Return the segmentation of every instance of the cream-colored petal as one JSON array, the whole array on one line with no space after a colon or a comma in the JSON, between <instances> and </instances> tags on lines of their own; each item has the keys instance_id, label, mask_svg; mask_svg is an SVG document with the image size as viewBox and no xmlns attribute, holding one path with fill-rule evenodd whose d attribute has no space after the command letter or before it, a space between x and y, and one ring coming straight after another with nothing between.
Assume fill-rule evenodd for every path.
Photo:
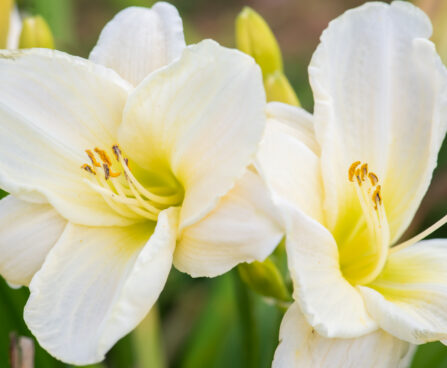
<instances>
[{"instance_id":1,"label":"cream-colored petal","mask_svg":"<svg viewBox=\"0 0 447 368\"><path fill-rule=\"evenodd\" d=\"M286 202L280 204L286 223L286 246L289 269L294 285L294 296L309 323L317 332L326 337L352 338L364 335L375 330L378 326L367 313L363 300L360 294L344 277L340 270L337 247L334 239L328 230L320 224Z\"/></svg>"},{"instance_id":2,"label":"cream-colored petal","mask_svg":"<svg viewBox=\"0 0 447 368\"><path fill-rule=\"evenodd\" d=\"M142 167L159 172L162 167L168 167L185 189L185 196L181 212L180 228L190 225L202 218L215 207L220 197L226 194L234 185L236 180L242 176L246 167L253 158L264 129L265 119L265 95L262 83L261 71L252 58L236 50L224 48L209 39L197 44L186 48L179 60L162 69L151 74L131 93L124 114L124 119L119 131L119 140L124 152Z\"/></svg>"},{"instance_id":3,"label":"cream-colored petal","mask_svg":"<svg viewBox=\"0 0 447 368\"><path fill-rule=\"evenodd\" d=\"M225 273L238 264L244 262L261 261L265 259L279 243L283 235L282 225L278 221L277 212L271 201L268 191L259 175L249 170L237 183L231 191L221 199L215 209L200 221L184 229L176 247L174 258L174 264L176 268L195 277L213 277Z\"/></svg>"},{"instance_id":4,"label":"cream-colored petal","mask_svg":"<svg viewBox=\"0 0 447 368\"><path fill-rule=\"evenodd\" d=\"M0 51L0 187L22 199L37 202L50 202L61 215L74 223L102 226L117 224L124 225L127 221L111 211L100 195L92 191L84 181L87 174L80 166L90 161L84 150L99 147L104 149L109 148L116 142L116 132L121 120L122 113L130 86L111 70L83 59L52 50L34 49L35 50Z\"/></svg>"},{"instance_id":5,"label":"cream-colored petal","mask_svg":"<svg viewBox=\"0 0 447 368\"><path fill-rule=\"evenodd\" d=\"M278 103L269 103L268 117L266 130L257 155L257 165L267 184L273 193L282 197L319 222L324 224L323 206L322 208L324 194L321 176L319 157L315 154L316 144L312 143L313 136L311 115L301 109Z\"/></svg>"},{"instance_id":6,"label":"cream-colored petal","mask_svg":"<svg viewBox=\"0 0 447 368\"><path fill-rule=\"evenodd\" d=\"M8 196L0 201L0 274L10 283L16 285L28 285L31 279L40 268L50 250L59 238L65 228L66 222L49 204L34 204L22 201L12 196Z\"/></svg>"},{"instance_id":7,"label":"cream-colored petal","mask_svg":"<svg viewBox=\"0 0 447 368\"><path fill-rule=\"evenodd\" d=\"M96 45L89 56L90 60L114 69L124 78L134 85L138 84L151 72L168 64L179 56L185 47L182 21L176 8L172 5L165 2L158 2L151 9L140 7L129 7L118 13L103 29Z\"/></svg>"},{"instance_id":8,"label":"cream-colored petal","mask_svg":"<svg viewBox=\"0 0 447 368\"><path fill-rule=\"evenodd\" d=\"M367 310L383 329L401 339L417 344L439 340L447 340L447 239L435 239L421 242L409 247L391 254L384 269L377 279L369 285L359 288L365 300Z\"/></svg>"},{"instance_id":9,"label":"cream-colored petal","mask_svg":"<svg viewBox=\"0 0 447 368\"><path fill-rule=\"evenodd\" d=\"M318 156L320 155L320 148L315 136L314 121L312 114L301 108L278 102L268 102L266 109L266 113L269 121L277 122L276 126L283 129L287 133L294 136L303 143Z\"/></svg>"},{"instance_id":10,"label":"cream-colored petal","mask_svg":"<svg viewBox=\"0 0 447 368\"><path fill-rule=\"evenodd\" d=\"M22 27L22 23L20 17L17 7L14 7L11 13L10 20L8 35L7 42L7 49L17 49L18 47L20 35Z\"/></svg>"},{"instance_id":11,"label":"cream-colored petal","mask_svg":"<svg viewBox=\"0 0 447 368\"><path fill-rule=\"evenodd\" d=\"M318 334L307 322L296 303L287 310L281 324L280 335L280 343L276 351L272 367L277 368L360 368L386 368L409 367L407 356L411 356L408 343L398 339L381 330L376 331L361 337L350 339L325 338Z\"/></svg>"},{"instance_id":12,"label":"cream-colored petal","mask_svg":"<svg viewBox=\"0 0 447 368\"><path fill-rule=\"evenodd\" d=\"M58 359L68 363L80 365L90 364L104 359L104 355L116 341L133 329L144 317L155 302L163 288L171 267L176 235L178 210L172 208L162 212L155 228L153 224L147 223L125 227L86 227L69 224L58 242L50 252L41 269L33 278L30 285L31 295L25 307L24 317L28 326L43 348Z\"/></svg>"},{"instance_id":13,"label":"cream-colored petal","mask_svg":"<svg viewBox=\"0 0 447 368\"><path fill-rule=\"evenodd\" d=\"M332 230L338 226L337 219L343 223L346 211L350 211L349 204L354 191L347 190L347 172L350 164L358 160L369 163L369 168L377 174L381 182L383 199L389 221L392 241L396 240L411 220L429 184L439 148L447 127L447 75L433 45L428 39L431 33L431 25L427 16L408 2L397 1L390 4L371 2L349 11L332 22L321 38L321 42L312 59L309 70L315 101L314 117L317 138L322 148L322 163L325 186L328 224Z\"/></svg>"}]
</instances>

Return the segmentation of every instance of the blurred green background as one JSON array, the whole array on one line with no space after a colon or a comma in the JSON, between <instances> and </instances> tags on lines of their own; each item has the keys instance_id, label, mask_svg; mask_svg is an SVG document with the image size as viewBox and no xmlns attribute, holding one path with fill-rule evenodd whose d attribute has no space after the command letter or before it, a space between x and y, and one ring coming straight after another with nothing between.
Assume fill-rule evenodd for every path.
<instances>
[{"instance_id":1,"label":"blurred green background","mask_svg":"<svg viewBox=\"0 0 447 368\"><path fill-rule=\"evenodd\" d=\"M270 367L278 339L278 333L282 312L270 302L249 290L242 284L236 270L215 279L193 279L173 269L157 306L136 330L121 340L109 353L105 362L94 366L117 368L125 367L156 368L171 367L194 368L245 368ZM234 47L234 19L244 6L248 5L260 13L271 26L282 48L286 74L294 87L304 108L312 112L312 96L307 77L307 67L320 35L329 21L348 9L360 5L366 1L346 0L256 0L249 1L231 0L179 0L172 2L178 9L183 19L187 43L193 43L204 38L213 38L225 46ZM86 58L95 43L102 28L119 10L131 5L150 6L155 2L144 0L19 0L18 4L21 11L29 15L40 14L47 20L55 36L56 48ZM0 278L0 367L9 367L8 349L10 332L14 331L21 335L30 336L22 317L23 307L29 294L25 287L14 291ZM413 222L405 236L409 237L433 223L447 212L447 145L444 144L432 184ZM447 367L447 348L438 342L419 347L411 367ZM441 9L447 0L422 0L417 3L432 15L435 23L435 37L443 54L442 45L447 38L447 30L442 30L442 25L447 23L447 9ZM36 367L67 367L52 358L36 344ZM432 237L447 237L447 227L437 231Z\"/></svg>"}]
</instances>

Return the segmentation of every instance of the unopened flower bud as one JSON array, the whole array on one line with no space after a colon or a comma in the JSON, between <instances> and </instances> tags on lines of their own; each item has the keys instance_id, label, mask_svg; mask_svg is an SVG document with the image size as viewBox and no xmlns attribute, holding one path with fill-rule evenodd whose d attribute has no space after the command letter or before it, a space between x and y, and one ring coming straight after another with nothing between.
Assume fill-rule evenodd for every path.
<instances>
[{"instance_id":1,"label":"unopened flower bud","mask_svg":"<svg viewBox=\"0 0 447 368\"><path fill-rule=\"evenodd\" d=\"M54 41L52 33L46 21L40 16L34 16L32 17L28 17L23 20L23 24L19 42L19 48L45 48L54 49Z\"/></svg>"},{"instance_id":2,"label":"unopened flower bud","mask_svg":"<svg viewBox=\"0 0 447 368\"><path fill-rule=\"evenodd\" d=\"M280 71L276 71L276 72L267 76L264 81L264 85L266 93L267 101L276 101L286 103L290 105L296 106L300 106L299 100L284 73Z\"/></svg>"},{"instance_id":3,"label":"unopened flower bud","mask_svg":"<svg viewBox=\"0 0 447 368\"><path fill-rule=\"evenodd\" d=\"M268 75L278 70L282 71L283 66L281 52L278 44L270 28L266 22L259 14L249 7L245 7L238 16L236 20L236 44L238 49L252 56L261 68L264 76Z\"/></svg>"},{"instance_id":4,"label":"unopened flower bud","mask_svg":"<svg viewBox=\"0 0 447 368\"><path fill-rule=\"evenodd\" d=\"M263 296L273 298L280 301L290 301L291 298L281 274L274 263L269 259L267 259L263 262L254 262L249 264L245 263L238 266L238 270L242 280L255 291Z\"/></svg>"}]
</instances>

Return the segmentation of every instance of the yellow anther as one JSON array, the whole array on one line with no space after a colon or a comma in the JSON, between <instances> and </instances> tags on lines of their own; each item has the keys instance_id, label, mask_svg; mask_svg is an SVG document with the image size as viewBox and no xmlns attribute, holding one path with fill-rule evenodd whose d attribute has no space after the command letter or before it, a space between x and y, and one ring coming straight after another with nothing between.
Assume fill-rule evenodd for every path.
<instances>
[{"instance_id":1,"label":"yellow anther","mask_svg":"<svg viewBox=\"0 0 447 368\"><path fill-rule=\"evenodd\" d=\"M113 145L112 148L112 150L115 156L117 161L119 161L121 153L121 151L118 145Z\"/></svg>"},{"instance_id":2,"label":"yellow anther","mask_svg":"<svg viewBox=\"0 0 447 368\"><path fill-rule=\"evenodd\" d=\"M350 181L353 182L354 180L354 176L356 173L357 166L362 162L358 161L355 161L350 167L348 171L348 176Z\"/></svg>"},{"instance_id":3,"label":"yellow anther","mask_svg":"<svg viewBox=\"0 0 447 368\"><path fill-rule=\"evenodd\" d=\"M89 165L87 164L85 164L80 167L86 171L91 174L96 175L96 173L93 168Z\"/></svg>"},{"instance_id":4,"label":"yellow anther","mask_svg":"<svg viewBox=\"0 0 447 368\"><path fill-rule=\"evenodd\" d=\"M381 206L382 201L381 194L381 187L379 184L373 193L372 198L372 199L374 203L375 207L376 210L380 204Z\"/></svg>"},{"instance_id":5,"label":"yellow anther","mask_svg":"<svg viewBox=\"0 0 447 368\"><path fill-rule=\"evenodd\" d=\"M95 179L96 183L92 180L84 179L90 186L94 190L100 194L111 209L123 216L128 217L133 219L142 217L153 221L157 219L159 214L162 210L171 206L175 206L179 204L183 198L183 193L180 189L174 188L170 188L169 193L163 194L159 193L158 187L145 187L135 178L128 167L128 160L123 155L118 145L112 145L112 151L113 155L109 156L105 151L99 148L94 148L94 153L88 149L86 152L94 165L102 168L104 175L96 175ZM81 167L88 172L96 174L90 165L85 164ZM121 176L122 173L126 179L108 180ZM95 160L99 157L102 162L101 165ZM112 167L112 159L113 161L113 170ZM171 192L175 189L175 193Z\"/></svg>"},{"instance_id":6,"label":"yellow anther","mask_svg":"<svg viewBox=\"0 0 447 368\"><path fill-rule=\"evenodd\" d=\"M368 165L369 164L365 163L360 167L361 177L362 181L365 181L365 179L368 173Z\"/></svg>"},{"instance_id":7,"label":"yellow anther","mask_svg":"<svg viewBox=\"0 0 447 368\"><path fill-rule=\"evenodd\" d=\"M99 156L103 162L110 166L112 165L112 163L110 159L105 151L98 148L95 148L94 150Z\"/></svg>"},{"instance_id":8,"label":"yellow anther","mask_svg":"<svg viewBox=\"0 0 447 368\"><path fill-rule=\"evenodd\" d=\"M378 179L377 175L372 172L371 171L368 175L368 176L370 180L372 185L375 186L378 182L379 179Z\"/></svg>"},{"instance_id":9,"label":"yellow anther","mask_svg":"<svg viewBox=\"0 0 447 368\"><path fill-rule=\"evenodd\" d=\"M362 185L361 173L360 169L356 169L358 170L355 170L355 176L360 187L361 183Z\"/></svg>"},{"instance_id":10,"label":"yellow anther","mask_svg":"<svg viewBox=\"0 0 447 368\"><path fill-rule=\"evenodd\" d=\"M109 166L105 163L104 162L103 167L105 175L105 179L107 180L111 177L117 177L121 175L121 173L115 173L111 171Z\"/></svg>"},{"instance_id":11,"label":"yellow anther","mask_svg":"<svg viewBox=\"0 0 447 368\"><path fill-rule=\"evenodd\" d=\"M101 167L101 166L97 161L94 155L91 150L85 150L85 151L90 159L93 165L93 166L97 167Z\"/></svg>"}]
</instances>

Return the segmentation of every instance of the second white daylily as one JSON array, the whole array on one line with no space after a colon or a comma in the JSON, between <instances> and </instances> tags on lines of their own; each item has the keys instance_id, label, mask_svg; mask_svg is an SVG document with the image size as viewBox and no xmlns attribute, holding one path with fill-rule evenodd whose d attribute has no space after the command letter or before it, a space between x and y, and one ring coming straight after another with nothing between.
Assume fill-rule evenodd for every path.
<instances>
[{"instance_id":1,"label":"second white daylily","mask_svg":"<svg viewBox=\"0 0 447 368\"><path fill-rule=\"evenodd\" d=\"M174 7L164 3L151 9L131 8L120 13L105 29L91 57L95 61L112 67L119 73L93 62L51 50L2 51L0 55L0 187L12 194L0 202L0 272L10 284L29 285L31 294L25 309L25 321L43 347L59 359L76 364L99 362L114 343L138 324L158 298L173 263L177 268L194 276L215 276L227 271L240 262L264 259L282 238L281 228L272 216L274 210L259 175L248 168L263 133L265 98L260 70L251 58L235 50L227 49L210 40L185 48L180 19Z\"/></svg>"},{"instance_id":2,"label":"second white daylily","mask_svg":"<svg viewBox=\"0 0 447 368\"><path fill-rule=\"evenodd\" d=\"M430 41L431 25L425 14L409 3L395 2L390 5L382 3L368 3L345 14L332 22L322 36L309 68L315 103L313 116L300 109L276 103L269 104L267 132L259 153L259 165L281 208L287 223L287 247L289 267L294 284L294 305L288 310L281 327L281 342L275 356L274 367L382 367L396 367L408 351L409 345L447 339L447 239L420 241L429 233L446 222L445 218L427 231L405 243L393 247L409 224L429 185L439 149L447 129L447 72Z\"/></svg>"}]
</instances>

